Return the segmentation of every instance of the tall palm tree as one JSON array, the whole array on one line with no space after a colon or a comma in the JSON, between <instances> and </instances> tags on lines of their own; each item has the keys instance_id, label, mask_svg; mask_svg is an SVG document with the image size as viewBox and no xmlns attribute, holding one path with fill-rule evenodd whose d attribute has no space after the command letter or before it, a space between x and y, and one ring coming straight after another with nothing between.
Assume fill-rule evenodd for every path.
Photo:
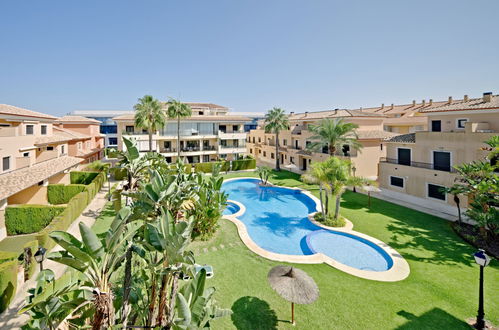
<instances>
[{"instance_id":1,"label":"tall palm tree","mask_svg":"<svg viewBox=\"0 0 499 330\"><path fill-rule=\"evenodd\" d=\"M174 99L170 99L168 103L168 107L167 112L168 117L173 119L177 118L177 159L180 159L180 119L183 118L190 117L192 114L192 110L190 106L186 104Z\"/></svg>"},{"instance_id":2,"label":"tall palm tree","mask_svg":"<svg viewBox=\"0 0 499 330\"><path fill-rule=\"evenodd\" d=\"M275 133L275 142L276 152L275 156L276 164L275 170L280 171L279 150L279 132L282 130L289 129L289 124L288 117L282 109L274 107L273 109L269 110L265 117L265 132L270 133Z\"/></svg>"},{"instance_id":3,"label":"tall palm tree","mask_svg":"<svg viewBox=\"0 0 499 330\"><path fill-rule=\"evenodd\" d=\"M362 145L357 141L358 137L355 131L359 126L355 124L346 122L341 118L332 119L328 118L322 120L316 125L310 125L309 130L314 134L310 139L315 141L310 144L307 148L312 151L318 152L324 147L328 147L328 152L330 156L334 155L337 149L341 149L344 145L348 145L356 150L361 150Z\"/></svg>"},{"instance_id":4,"label":"tall palm tree","mask_svg":"<svg viewBox=\"0 0 499 330\"><path fill-rule=\"evenodd\" d=\"M327 189L324 187L327 183L327 179L328 179L326 174L328 169L325 162L314 162L311 167L306 173L301 176L302 181L309 184L319 184L319 194L321 206L321 212L324 217L328 214L328 206L329 202ZM323 190L326 190L325 199L325 206L323 200Z\"/></svg>"},{"instance_id":5,"label":"tall palm tree","mask_svg":"<svg viewBox=\"0 0 499 330\"><path fill-rule=\"evenodd\" d=\"M135 127L146 129L148 131L149 139L149 151L152 152L152 134L156 131L164 126L166 122L166 115L164 111L161 106L160 102L151 95L146 95L143 97L138 99L139 102L134 106L135 112Z\"/></svg>"}]
</instances>

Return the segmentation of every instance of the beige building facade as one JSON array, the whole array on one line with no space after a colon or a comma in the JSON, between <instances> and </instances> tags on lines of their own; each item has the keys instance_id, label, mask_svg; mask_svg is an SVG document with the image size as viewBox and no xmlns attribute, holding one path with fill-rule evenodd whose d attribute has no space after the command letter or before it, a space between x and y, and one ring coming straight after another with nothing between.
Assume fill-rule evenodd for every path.
<instances>
[{"instance_id":1,"label":"beige building facade","mask_svg":"<svg viewBox=\"0 0 499 330\"><path fill-rule=\"evenodd\" d=\"M452 186L456 178L454 166L477 160L483 160L487 155L487 145L483 142L499 134L499 96L486 93L482 98L470 99L466 97L462 100L456 101L450 100L444 104L425 109L420 112L426 116L428 130L397 136L386 141L387 155L379 162L379 181L382 195L449 214L457 215L457 210L452 196L442 192L442 188ZM466 207L468 203L467 198L461 195L460 199L462 206Z\"/></svg>"},{"instance_id":2,"label":"beige building facade","mask_svg":"<svg viewBox=\"0 0 499 330\"><path fill-rule=\"evenodd\" d=\"M233 160L241 158L247 154L246 143L247 134L244 129L244 124L251 120L247 117L229 114L228 108L219 105L208 103L188 103L192 108L192 117L182 118L180 122L180 156L182 160L191 163L203 163L223 159ZM168 162L175 162L178 156L177 145L178 138L177 133L177 121L171 118L164 127L153 134L153 150L163 155ZM113 118L118 127L118 150L124 150L122 135L134 138L137 142L138 147L141 152L149 152L149 137L147 131L136 127L134 123L134 113L117 116Z\"/></svg>"}]
</instances>

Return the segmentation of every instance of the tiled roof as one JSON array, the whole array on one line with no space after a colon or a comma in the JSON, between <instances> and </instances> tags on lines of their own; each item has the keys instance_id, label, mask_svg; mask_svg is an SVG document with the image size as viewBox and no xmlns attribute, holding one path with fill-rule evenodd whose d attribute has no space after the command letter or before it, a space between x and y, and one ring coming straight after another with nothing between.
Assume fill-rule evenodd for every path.
<instances>
[{"instance_id":1,"label":"tiled roof","mask_svg":"<svg viewBox=\"0 0 499 330\"><path fill-rule=\"evenodd\" d=\"M56 122L61 123L87 123L100 124L100 121L94 119L81 116L71 115L67 115L57 119Z\"/></svg>"},{"instance_id":2,"label":"tiled roof","mask_svg":"<svg viewBox=\"0 0 499 330\"><path fill-rule=\"evenodd\" d=\"M389 132L381 130L358 130L356 132L359 140L360 139L384 139L392 137L398 135L398 133Z\"/></svg>"},{"instance_id":3,"label":"tiled roof","mask_svg":"<svg viewBox=\"0 0 499 330\"><path fill-rule=\"evenodd\" d=\"M68 156L61 157L49 160L27 167L0 175L0 195L0 200L8 197L40 182L78 164L84 160L79 158Z\"/></svg>"},{"instance_id":4,"label":"tiled roof","mask_svg":"<svg viewBox=\"0 0 499 330\"><path fill-rule=\"evenodd\" d=\"M444 105L435 106L427 108L420 110L421 113L443 112L452 111L461 111L478 110L482 110L499 109L499 95L490 95L491 99L489 102L485 102L483 97L471 99L467 101L461 100L451 102L450 105L447 101Z\"/></svg>"},{"instance_id":5,"label":"tiled roof","mask_svg":"<svg viewBox=\"0 0 499 330\"><path fill-rule=\"evenodd\" d=\"M416 134L414 133L408 133L410 134L406 134L398 135L394 136L386 140L386 142L390 142L407 143L415 143L416 139Z\"/></svg>"},{"instance_id":6,"label":"tiled roof","mask_svg":"<svg viewBox=\"0 0 499 330\"><path fill-rule=\"evenodd\" d=\"M93 148L95 149L87 150L81 150L77 151L77 156L80 157L84 157L93 154L102 150L104 149L100 148Z\"/></svg>"},{"instance_id":7,"label":"tiled roof","mask_svg":"<svg viewBox=\"0 0 499 330\"><path fill-rule=\"evenodd\" d=\"M228 108L223 106L211 103L205 103L189 102L185 102L183 103L187 104L193 108L204 108L215 109L219 109L228 110Z\"/></svg>"},{"instance_id":8,"label":"tiled roof","mask_svg":"<svg viewBox=\"0 0 499 330\"><path fill-rule=\"evenodd\" d=\"M40 118L54 120L56 119L56 117L41 113L10 105L4 104L0 104L0 115L10 115L28 117L36 118Z\"/></svg>"},{"instance_id":9,"label":"tiled roof","mask_svg":"<svg viewBox=\"0 0 499 330\"><path fill-rule=\"evenodd\" d=\"M294 120L315 120L329 118L334 118L355 117L377 117L382 118L386 117L382 114L378 114L370 112L366 112L358 110L340 109L335 110L330 110L313 112L293 114L289 115L289 120L293 121Z\"/></svg>"},{"instance_id":10,"label":"tiled roof","mask_svg":"<svg viewBox=\"0 0 499 330\"><path fill-rule=\"evenodd\" d=\"M229 115L207 116L193 116L186 118L182 118L180 122L191 121L202 121L223 122L244 122L251 121L251 119L247 117L243 116ZM113 120L118 120L129 121L134 120L134 114L127 114L114 117Z\"/></svg>"},{"instance_id":11,"label":"tiled roof","mask_svg":"<svg viewBox=\"0 0 499 330\"><path fill-rule=\"evenodd\" d=\"M414 125L423 125L427 124L427 120L428 120L426 116L405 115L400 117L386 118L383 122L384 125L398 125L402 126L407 125L411 126Z\"/></svg>"},{"instance_id":12,"label":"tiled roof","mask_svg":"<svg viewBox=\"0 0 499 330\"><path fill-rule=\"evenodd\" d=\"M59 134L56 134L58 133L48 136L44 136L35 138L35 140L34 145L38 146L56 143L61 143L69 141L73 139L73 138L67 135Z\"/></svg>"}]
</instances>

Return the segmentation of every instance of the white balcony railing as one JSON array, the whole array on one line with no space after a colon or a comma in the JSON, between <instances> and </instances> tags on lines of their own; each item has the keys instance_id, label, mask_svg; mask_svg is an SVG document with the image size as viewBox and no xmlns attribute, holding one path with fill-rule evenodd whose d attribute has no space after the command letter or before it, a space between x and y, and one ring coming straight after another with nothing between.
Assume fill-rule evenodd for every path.
<instances>
[{"instance_id":1,"label":"white balcony railing","mask_svg":"<svg viewBox=\"0 0 499 330\"><path fill-rule=\"evenodd\" d=\"M0 127L0 137L13 137L18 136L18 131L19 131L18 127Z\"/></svg>"},{"instance_id":2,"label":"white balcony railing","mask_svg":"<svg viewBox=\"0 0 499 330\"><path fill-rule=\"evenodd\" d=\"M245 132L227 132L219 131L218 134L219 138L222 139L246 139L247 133Z\"/></svg>"}]
</instances>

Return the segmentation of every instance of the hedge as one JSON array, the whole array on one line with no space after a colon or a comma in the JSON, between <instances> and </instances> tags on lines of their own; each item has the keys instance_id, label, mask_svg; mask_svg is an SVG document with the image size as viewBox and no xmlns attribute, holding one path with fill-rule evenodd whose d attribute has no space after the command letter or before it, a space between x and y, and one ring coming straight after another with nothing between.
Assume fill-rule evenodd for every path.
<instances>
[{"instance_id":1,"label":"hedge","mask_svg":"<svg viewBox=\"0 0 499 330\"><path fill-rule=\"evenodd\" d=\"M27 273L27 277L28 279L32 277L33 276L35 272L37 267L37 263L35 259L34 260L34 256L38 249L39 245L38 240L34 240L27 243L23 246L23 254L25 249L29 248L31 251L31 258L30 258L28 267L26 267L26 264L23 264L24 268L25 274Z\"/></svg>"},{"instance_id":2,"label":"hedge","mask_svg":"<svg viewBox=\"0 0 499 330\"><path fill-rule=\"evenodd\" d=\"M242 160L238 160L232 161L232 171L244 170L251 169L255 169L256 167L256 160L254 159L246 159Z\"/></svg>"},{"instance_id":3,"label":"hedge","mask_svg":"<svg viewBox=\"0 0 499 330\"><path fill-rule=\"evenodd\" d=\"M86 189L86 186L82 184L71 184L67 185L61 184L50 184L47 188L47 199L50 204L68 204L69 200L79 193Z\"/></svg>"},{"instance_id":4,"label":"hedge","mask_svg":"<svg viewBox=\"0 0 499 330\"><path fill-rule=\"evenodd\" d=\"M19 254L14 252L6 251L0 251L0 264L13 260L17 260L19 256Z\"/></svg>"},{"instance_id":5,"label":"hedge","mask_svg":"<svg viewBox=\"0 0 499 330\"><path fill-rule=\"evenodd\" d=\"M15 295L17 286L18 262L17 260L9 260L11 261L4 262L0 264L0 313L7 309L10 303Z\"/></svg>"},{"instance_id":6,"label":"hedge","mask_svg":"<svg viewBox=\"0 0 499 330\"><path fill-rule=\"evenodd\" d=\"M28 234L40 231L44 228L59 214L64 211L64 207L58 206L27 204L28 205L10 206L5 209L5 224L8 235Z\"/></svg>"},{"instance_id":7,"label":"hedge","mask_svg":"<svg viewBox=\"0 0 499 330\"><path fill-rule=\"evenodd\" d=\"M196 163L195 166L195 171L198 172L209 173L213 172L213 167L218 164L222 164L222 162L207 162L205 163Z\"/></svg>"},{"instance_id":8,"label":"hedge","mask_svg":"<svg viewBox=\"0 0 499 330\"><path fill-rule=\"evenodd\" d=\"M111 171L112 175L113 175L115 180L123 180L127 178L127 170L124 168L120 168L116 167L118 168L112 168Z\"/></svg>"},{"instance_id":9,"label":"hedge","mask_svg":"<svg viewBox=\"0 0 499 330\"><path fill-rule=\"evenodd\" d=\"M70 173L70 183L73 184L83 184L87 185L91 183L97 175L98 175L102 172L79 171L73 171L71 172Z\"/></svg>"}]
</instances>

